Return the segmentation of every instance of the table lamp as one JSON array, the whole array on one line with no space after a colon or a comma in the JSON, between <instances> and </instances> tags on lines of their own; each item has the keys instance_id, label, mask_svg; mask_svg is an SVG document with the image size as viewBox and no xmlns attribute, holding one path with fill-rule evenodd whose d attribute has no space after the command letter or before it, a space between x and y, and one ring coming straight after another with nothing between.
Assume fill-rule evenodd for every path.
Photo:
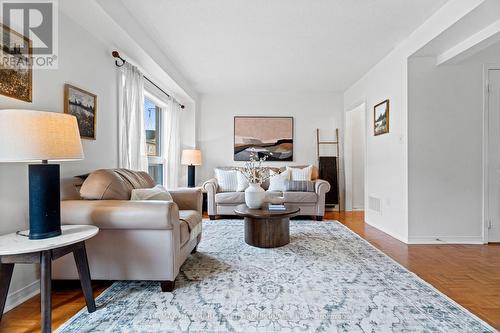
<instances>
[{"instance_id":1,"label":"table lamp","mask_svg":"<svg viewBox=\"0 0 500 333\"><path fill-rule=\"evenodd\" d=\"M188 187L195 187L195 166L201 165L202 163L202 154L200 150L196 149L190 149L188 150L183 150L182 154L181 163L183 165L187 165L188 167Z\"/></svg>"},{"instance_id":2,"label":"table lamp","mask_svg":"<svg viewBox=\"0 0 500 333\"><path fill-rule=\"evenodd\" d=\"M0 110L0 163L9 162L28 162L41 161L41 164L29 164L28 168L29 176L29 239L44 239L61 235L60 197L60 168L58 164L48 164L48 161L83 160L83 151L76 117L63 113L8 109L10 110Z\"/></svg>"}]
</instances>

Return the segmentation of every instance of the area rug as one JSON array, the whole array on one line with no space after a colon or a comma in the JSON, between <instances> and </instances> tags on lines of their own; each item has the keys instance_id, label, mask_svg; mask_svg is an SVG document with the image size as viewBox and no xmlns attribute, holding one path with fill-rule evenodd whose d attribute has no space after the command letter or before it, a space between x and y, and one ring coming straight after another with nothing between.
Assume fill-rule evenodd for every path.
<instances>
[{"instance_id":1,"label":"area rug","mask_svg":"<svg viewBox=\"0 0 500 333\"><path fill-rule=\"evenodd\" d=\"M262 249L247 245L244 241L243 221L239 220L204 221L203 238L196 254L192 255L182 267L173 293L162 293L157 282L116 282L96 299L98 310L90 315L84 308L59 329L58 333L77 332L466 332L497 332L495 330L388 257L338 222L291 221L291 243L282 248Z\"/></svg>"}]
</instances>

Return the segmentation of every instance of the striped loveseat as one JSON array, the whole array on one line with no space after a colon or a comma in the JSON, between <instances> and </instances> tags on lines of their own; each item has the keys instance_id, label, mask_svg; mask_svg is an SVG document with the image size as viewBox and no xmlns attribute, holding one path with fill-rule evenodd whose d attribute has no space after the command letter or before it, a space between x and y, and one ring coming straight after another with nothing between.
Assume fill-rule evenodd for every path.
<instances>
[{"instance_id":1,"label":"striped loveseat","mask_svg":"<svg viewBox=\"0 0 500 333\"><path fill-rule=\"evenodd\" d=\"M319 171L314 165L311 177L312 184L312 188L307 191L279 191L267 192L267 196L270 197L274 196L283 197L285 204L292 204L298 206L301 210L300 215L311 216L318 220L322 220L325 212L325 195L330 189L330 185L327 181L319 179ZM222 192L218 184L217 178L214 177L203 184L203 188L207 193L207 200L208 212L210 219L214 219L219 215L234 215L234 210L236 206L245 203L245 196L244 191L235 192L231 191ZM267 191L270 183L266 182L261 186ZM233 167L220 167L215 169L221 169L225 170L234 169ZM306 166L292 166L295 168L303 168ZM286 168L281 168L282 171Z\"/></svg>"}]
</instances>

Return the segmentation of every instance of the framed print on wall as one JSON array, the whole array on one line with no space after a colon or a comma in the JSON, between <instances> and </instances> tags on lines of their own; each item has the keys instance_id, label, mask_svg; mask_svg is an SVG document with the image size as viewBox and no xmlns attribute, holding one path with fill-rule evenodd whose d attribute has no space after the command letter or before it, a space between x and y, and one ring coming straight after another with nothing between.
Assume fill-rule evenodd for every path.
<instances>
[{"instance_id":1,"label":"framed print on wall","mask_svg":"<svg viewBox=\"0 0 500 333\"><path fill-rule=\"evenodd\" d=\"M267 155L267 161L293 161L293 117L272 117L234 116L234 161L249 161L250 155L252 151L257 152L259 159Z\"/></svg>"},{"instance_id":2,"label":"framed print on wall","mask_svg":"<svg viewBox=\"0 0 500 333\"><path fill-rule=\"evenodd\" d=\"M374 106L374 135L376 136L390 132L389 131L389 115L390 103L388 99Z\"/></svg>"},{"instance_id":3,"label":"framed print on wall","mask_svg":"<svg viewBox=\"0 0 500 333\"><path fill-rule=\"evenodd\" d=\"M64 92L64 112L76 116L81 138L95 140L96 138L96 123L97 101L97 96L89 92L71 85L65 83Z\"/></svg>"},{"instance_id":4,"label":"framed print on wall","mask_svg":"<svg viewBox=\"0 0 500 333\"><path fill-rule=\"evenodd\" d=\"M1 31L0 46L0 55L2 62L0 65L0 94L13 98L27 102L32 102L32 68L31 64L32 54L32 43L30 39L11 29L7 25L0 24Z\"/></svg>"}]
</instances>

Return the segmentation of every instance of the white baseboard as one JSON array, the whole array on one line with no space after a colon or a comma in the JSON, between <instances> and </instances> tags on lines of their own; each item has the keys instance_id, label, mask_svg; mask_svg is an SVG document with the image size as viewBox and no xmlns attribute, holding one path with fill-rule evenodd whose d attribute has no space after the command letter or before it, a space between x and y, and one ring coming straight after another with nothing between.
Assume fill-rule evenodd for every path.
<instances>
[{"instance_id":1,"label":"white baseboard","mask_svg":"<svg viewBox=\"0 0 500 333\"><path fill-rule=\"evenodd\" d=\"M4 309L4 313L12 309L26 301L40 292L40 281L36 280L30 284L18 290L8 294L5 307Z\"/></svg>"},{"instance_id":2,"label":"white baseboard","mask_svg":"<svg viewBox=\"0 0 500 333\"><path fill-rule=\"evenodd\" d=\"M401 235L394 233L391 231L385 229L384 227L370 221L365 217L365 223L366 223L371 226L376 228L394 238L404 243L408 244L408 239L405 237Z\"/></svg>"},{"instance_id":3,"label":"white baseboard","mask_svg":"<svg viewBox=\"0 0 500 333\"><path fill-rule=\"evenodd\" d=\"M408 243L409 244L484 244L482 237L478 236L426 236L424 237L410 237Z\"/></svg>"}]
</instances>

